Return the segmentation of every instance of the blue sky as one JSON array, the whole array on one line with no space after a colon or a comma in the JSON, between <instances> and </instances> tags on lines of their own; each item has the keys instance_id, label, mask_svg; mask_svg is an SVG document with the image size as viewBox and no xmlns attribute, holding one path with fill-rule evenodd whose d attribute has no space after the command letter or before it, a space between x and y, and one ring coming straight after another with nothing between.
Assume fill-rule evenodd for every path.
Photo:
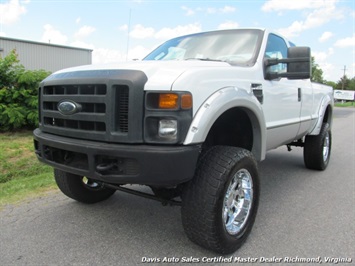
<instances>
[{"instance_id":1,"label":"blue sky","mask_svg":"<svg viewBox=\"0 0 355 266\"><path fill-rule=\"evenodd\" d=\"M310 46L318 64L323 70L325 79L335 81L340 79L346 65L346 75L350 78L354 77L355 59L355 0L252 0L206 1L140 0L85 0L0 0L0 35L6 37L88 48L93 49L93 63L103 63L141 58L158 45L170 38L190 33L220 29L244 27L256 27L269 28L280 33L298 45Z\"/></svg>"}]
</instances>

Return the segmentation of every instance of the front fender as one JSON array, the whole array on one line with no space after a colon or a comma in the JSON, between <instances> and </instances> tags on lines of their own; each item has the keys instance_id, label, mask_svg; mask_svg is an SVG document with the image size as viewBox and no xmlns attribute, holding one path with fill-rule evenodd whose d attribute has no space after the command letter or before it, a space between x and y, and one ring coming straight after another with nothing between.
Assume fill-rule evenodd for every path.
<instances>
[{"instance_id":1,"label":"front fender","mask_svg":"<svg viewBox=\"0 0 355 266\"><path fill-rule=\"evenodd\" d=\"M266 125L265 120L260 103L257 100L253 94L246 91L246 90L235 87L225 87L212 94L200 107L196 113L191 124L184 142L185 145L200 143L204 142L211 128L217 119L225 112L233 108L242 108L247 114L251 121L253 129L253 137L254 141L252 151L257 160L262 160L265 158L266 148Z\"/></svg>"}]
</instances>

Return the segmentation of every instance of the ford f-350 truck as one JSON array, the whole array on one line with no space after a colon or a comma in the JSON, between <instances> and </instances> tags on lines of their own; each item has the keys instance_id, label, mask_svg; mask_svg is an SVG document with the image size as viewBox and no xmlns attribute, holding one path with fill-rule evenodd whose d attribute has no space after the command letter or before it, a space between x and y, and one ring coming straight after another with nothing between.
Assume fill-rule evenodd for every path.
<instances>
[{"instance_id":1,"label":"ford f-350 truck","mask_svg":"<svg viewBox=\"0 0 355 266\"><path fill-rule=\"evenodd\" d=\"M39 160L54 167L54 176L60 190L69 197L82 203L95 203L107 199L117 190L157 199L164 203L181 205L182 223L187 236L197 244L221 254L232 253L242 245L252 228L258 208L259 192L259 177L257 162L265 159L266 152L282 145L303 147L305 167L322 171L328 166L331 150L331 134L333 103L332 88L310 82L311 55L309 47L298 47L277 34L265 29L238 29L198 33L180 37L165 42L142 60L102 66L86 66L62 70L51 75L39 85L39 128L34 131L35 151ZM143 193L124 185L137 184L149 186L153 193Z\"/></svg>"}]
</instances>

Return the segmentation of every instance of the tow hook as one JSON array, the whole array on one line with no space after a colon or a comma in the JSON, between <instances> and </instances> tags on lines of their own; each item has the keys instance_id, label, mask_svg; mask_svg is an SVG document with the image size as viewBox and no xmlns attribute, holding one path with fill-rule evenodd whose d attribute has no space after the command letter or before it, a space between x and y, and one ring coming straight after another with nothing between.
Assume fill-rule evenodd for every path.
<instances>
[{"instance_id":1,"label":"tow hook","mask_svg":"<svg viewBox=\"0 0 355 266\"><path fill-rule=\"evenodd\" d=\"M110 171L116 169L117 169L118 165L115 163L102 163L96 166L96 170L99 172L103 172Z\"/></svg>"}]
</instances>

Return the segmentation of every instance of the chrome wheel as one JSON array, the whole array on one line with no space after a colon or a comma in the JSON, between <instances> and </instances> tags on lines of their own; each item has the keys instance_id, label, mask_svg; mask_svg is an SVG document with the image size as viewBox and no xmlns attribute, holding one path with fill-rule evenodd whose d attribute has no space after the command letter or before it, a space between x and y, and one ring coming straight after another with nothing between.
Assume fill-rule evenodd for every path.
<instances>
[{"instance_id":1,"label":"chrome wheel","mask_svg":"<svg viewBox=\"0 0 355 266\"><path fill-rule=\"evenodd\" d=\"M107 187L99 181L94 180L86 177L73 174L56 169L54 169L54 174L55 180L60 190L66 195L71 198L80 202L90 204L99 202L107 199L114 194L116 190Z\"/></svg>"},{"instance_id":2,"label":"chrome wheel","mask_svg":"<svg viewBox=\"0 0 355 266\"><path fill-rule=\"evenodd\" d=\"M92 189L98 189L102 187L100 184L86 177L84 177L83 176L82 181L85 185L86 186L87 186Z\"/></svg>"},{"instance_id":3,"label":"chrome wheel","mask_svg":"<svg viewBox=\"0 0 355 266\"><path fill-rule=\"evenodd\" d=\"M330 148L330 139L329 132L327 132L324 138L323 147L323 161L327 161L328 159Z\"/></svg>"},{"instance_id":4,"label":"chrome wheel","mask_svg":"<svg viewBox=\"0 0 355 266\"><path fill-rule=\"evenodd\" d=\"M247 222L253 202L253 186L252 177L250 173L245 169L241 169L234 175L228 187L224 198L223 207L223 220L225 228L230 235L235 235L239 233Z\"/></svg>"}]
</instances>

